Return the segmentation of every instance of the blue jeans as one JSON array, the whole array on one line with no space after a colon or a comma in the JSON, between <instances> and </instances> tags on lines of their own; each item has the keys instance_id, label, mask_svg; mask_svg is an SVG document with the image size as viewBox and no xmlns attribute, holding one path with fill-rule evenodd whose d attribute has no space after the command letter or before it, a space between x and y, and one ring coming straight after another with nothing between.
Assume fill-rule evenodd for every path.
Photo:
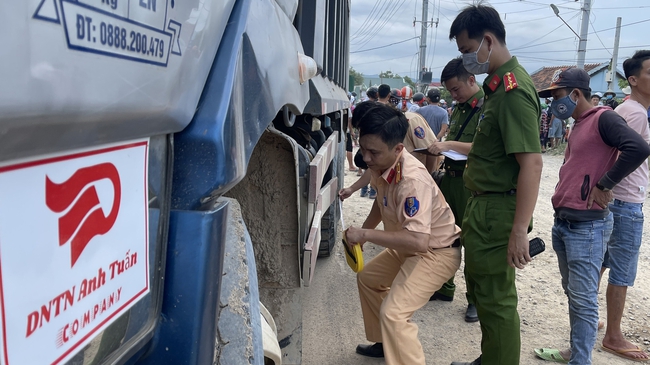
<instances>
[{"instance_id":1,"label":"blue jeans","mask_svg":"<svg viewBox=\"0 0 650 365\"><path fill-rule=\"evenodd\" d=\"M612 212L614 221L612 234L608 243L607 250L602 267L610 268L609 277L609 284L617 286L633 286L636 277L639 252L642 240L644 217L642 209L643 203L630 203L615 199L609 206L610 211Z\"/></svg>"},{"instance_id":2,"label":"blue jeans","mask_svg":"<svg viewBox=\"0 0 650 365\"><path fill-rule=\"evenodd\" d=\"M605 252L613 227L613 217L611 211L606 218L598 220L581 222L569 221L556 218L552 231L552 239L553 247L557 255L559 268L562 278L562 286L568 298L571 333L571 358L568 364L575 365L591 365L591 353L597 337L598 315L598 282Z\"/></svg>"}]
</instances>

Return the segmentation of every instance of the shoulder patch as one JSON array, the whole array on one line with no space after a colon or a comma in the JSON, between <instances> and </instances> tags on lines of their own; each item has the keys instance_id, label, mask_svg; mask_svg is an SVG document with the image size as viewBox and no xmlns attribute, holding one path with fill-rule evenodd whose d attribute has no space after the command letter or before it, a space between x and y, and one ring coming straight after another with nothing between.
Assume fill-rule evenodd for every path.
<instances>
[{"instance_id":1,"label":"shoulder patch","mask_svg":"<svg viewBox=\"0 0 650 365\"><path fill-rule=\"evenodd\" d=\"M413 217L414 216L418 213L419 209L419 202L415 196L406 198L404 208L405 212L409 217Z\"/></svg>"},{"instance_id":2,"label":"shoulder patch","mask_svg":"<svg viewBox=\"0 0 650 365\"><path fill-rule=\"evenodd\" d=\"M398 162L395 167L395 173L396 171L395 178L395 184L399 184L401 182L402 178L402 169L401 162Z\"/></svg>"},{"instance_id":3,"label":"shoulder patch","mask_svg":"<svg viewBox=\"0 0 650 365\"><path fill-rule=\"evenodd\" d=\"M424 139L425 137L425 130L420 126L419 126L415 128L414 131L415 136L420 139Z\"/></svg>"},{"instance_id":4,"label":"shoulder patch","mask_svg":"<svg viewBox=\"0 0 650 365\"><path fill-rule=\"evenodd\" d=\"M492 92L494 92L498 86L501 81L501 80L498 75L495 74L490 81L489 80L488 86Z\"/></svg>"},{"instance_id":5,"label":"shoulder patch","mask_svg":"<svg viewBox=\"0 0 650 365\"><path fill-rule=\"evenodd\" d=\"M506 92L508 92L518 87L518 84L515 77L513 73L510 72L506 72L503 79L504 81L504 87Z\"/></svg>"}]
</instances>

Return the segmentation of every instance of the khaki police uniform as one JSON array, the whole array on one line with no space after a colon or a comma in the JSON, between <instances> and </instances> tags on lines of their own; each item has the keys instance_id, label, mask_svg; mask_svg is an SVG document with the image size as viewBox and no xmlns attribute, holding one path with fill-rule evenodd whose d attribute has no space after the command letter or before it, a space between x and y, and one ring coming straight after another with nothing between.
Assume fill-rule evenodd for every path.
<instances>
[{"instance_id":1,"label":"khaki police uniform","mask_svg":"<svg viewBox=\"0 0 650 365\"><path fill-rule=\"evenodd\" d=\"M440 184L440 188L455 217L455 223L462 228L462 221L468 200L471 195L469 190L464 186L463 175L466 161L456 161L450 158L446 157L444 161L444 165L445 173ZM457 141L469 143L473 141L479 117L481 115L480 111L475 112L469 122L467 119L475 107L480 108L483 102L484 93L481 88L479 91L465 102L457 105L452 113L447 140L451 141L455 140L463 124L467 121L466 127ZM436 292L453 298L455 291L454 276ZM466 296L469 303L473 303L469 295Z\"/></svg>"},{"instance_id":2,"label":"khaki police uniform","mask_svg":"<svg viewBox=\"0 0 650 365\"><path fill-rule=\"evenodd\" d=\"M515 269L507 264L507 248L515 214L517 181L520 168L514 153L541 153L538 137L541 111L538 96L531 78L514 57L486 78L483 87L485 94L483 106L464 174L465 186L473 193L467 204L462 224L462 239L465 249L465 272L468 294L476 305L482 333L482 365L518 365L520 358L520 321L517 309L518 300L515 283Z\"/></svg>"},{"instance_id":3,"label":"khaki police uniform","mask_svg":"<svg viewBox=\"0 0 650 365\"><path fill-rule=\"evenodd\" d=\"M412 153L414 149L427 148L433 144L437 139L434 133L424 118L419 114L411 112L404 112L405 115L408 120L409 127L403 143L407 151L411 153L415 157L424 165L426 166L426 161L427 155L423 153Z\"/></svg>"},{"instance_id":4,"label":"khaki police uniform","mask_svg":"<svg viewBox=\"0 0 650 365\"><path fill-rule=\"evenodd\" d=\"M379 207L385 231L398 231L403 229L430 234L428 252L413 254L387 248L366 264L363 270L357 274L357 278L361 305L367 339L372 342L382 342L387 365L425 365L423 349L417 337L417 325L410 320L414 312L426 304L433 293L456 272L460 264L460 250L457 246L460 233L459 227L455 225L451 210L429 174L421 163L404 149L393 166L381 174L371 170L371 184L378 193L375 203Z\"/></svg>"}]
</instances>

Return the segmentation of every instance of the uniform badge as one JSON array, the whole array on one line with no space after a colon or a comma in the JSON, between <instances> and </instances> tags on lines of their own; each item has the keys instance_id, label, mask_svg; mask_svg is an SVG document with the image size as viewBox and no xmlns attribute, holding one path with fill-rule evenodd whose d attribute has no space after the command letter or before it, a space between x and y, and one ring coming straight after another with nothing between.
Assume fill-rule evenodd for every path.
<instances>
[{"instance_id":1,"label":"uniform badge","mask_svg":"<svg viewBox=\"0 0 650 365\"><path fill-rule=\"evenodd\" d=\"M477 128L479 127L481 122L484 118L485 115L483 114L481 114L477 122Z\"/></svg>"},{"instance_id":2,"label":"uniform badge","mask_svg":"<svg viewBox=\"0 0 650 365\"><path fill-rule=\"evenodd\" d=\"M395 177L395 169L391 169L391 170L388 175L386 180L389 184L392 183L392 182Z\"/></svg>"},{"instance_id":3,"label":"uniform badge","mask_svg":"<svg viewBox=\"0 0 650 365\"><path fill-rule=\"evenodd\" d=\"M490 90L494 92L498 86L501 80L499 76L495 74L492 78L488 84L488 86L490 89Z\"/></svg>"},{"instance_id":4,"label":"uniform badge","mask_svg":"<svg viewBox=\"0 0 650 365\"><path fill-rule=\"evenodd\" d=\"M419 202L416 197L407 197L405 201L405 207L404 205L405 212L409 217L413 217L414 216L418 213L419 209Z\"/></svg>"},{"instance_id":5,"label":"uniform badge","mask_svg":"<svg viewBox=\"0 0 650 365\"><path fill-rule=\"evenodd\" d=\"M474 108L475 108L478 102L478 99L476 98L474 98L471 104L471 107Z\"/></svg>"},{"instance_id":6,"label":"uniform badge","mask_svg":"<svg viewBox=\"0 0 650 365\"><path fill-rule=\"evenodd\" d=\"M401 162L398 162L396 165L395 169L396 173L395 179L395 183L398 184L402 179Z\"/></svg>"},{"instance_id":7,"label":"uniform badge","mask_svg":"<svg viewBox=\"0 0 650 365\"><path fill-rule=\"evenodd\" d=\"M506 92L510 91L518 87L518 84L515 77L513 73L509 72L505 72L507 73L504 76L504 87Z\"/></svg>"},{"instance_id":8,"label":"uniform badge","mask_svg":"<svg viewBox=\"0 0 650 365\"><path fill-rule=\"evenodd\" d=\"M387 206L387 199L385 195L383 198L383 202L384 206Z\"/></svg>"},{"instance_id":9,"label":"uniform badge","mask_svg":"<svg viewBox=\"0 0 650 365\"><path fill-rule=\"evenodd\" d=\"M424 129L420 126L419 126L415 128L414 133L416 137L420 139L424 139L425 137L425 133Z\"/></svg>"}]
</instances>

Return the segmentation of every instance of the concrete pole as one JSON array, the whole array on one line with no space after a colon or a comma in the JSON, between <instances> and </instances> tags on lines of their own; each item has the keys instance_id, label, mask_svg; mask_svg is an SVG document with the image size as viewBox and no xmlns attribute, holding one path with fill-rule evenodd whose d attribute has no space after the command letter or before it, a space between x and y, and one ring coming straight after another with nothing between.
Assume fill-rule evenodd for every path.
<instances>
[{"instance_id":1,"label":"concrete pole","mask_svg":"<svg viewBox=\"0 0 650 365\"><path fill-rule=\"evenodd\" d=\"M612 58L610 65L611 73L611 80L608 84L608 90L613 90L613 86L615 87L617 84L617 62L619 43L620 39L621 17L617 17L617 18L614 47L613 51Z\"/></svg>"},{"instance_id":2,"label":"concrete pole","mask_svg":"<svg viewBox=\"0 0 650 365\"><path fill-rule=\"evenodd\" d=\"M428 0L423 0L422 18L421 25L420 49L419 60L419 69L420 81L421 79L422 71L425 66L426 68L426 53L427 31L428 5Z\"/></svg>"},{"instance_id":3,"label":"concrete pole","mask_svg":"<svg viewBox=\"0 0 650 365\"><path fill-rule=\"evenodd\" d=\"M580 38L578 50L577 61L577 67L583 69L585 60L587 39L589 21L591 4L591 0L584 0L582 11L583 11L582 18L580 34Z\"/></svg>"}]
</instances>

